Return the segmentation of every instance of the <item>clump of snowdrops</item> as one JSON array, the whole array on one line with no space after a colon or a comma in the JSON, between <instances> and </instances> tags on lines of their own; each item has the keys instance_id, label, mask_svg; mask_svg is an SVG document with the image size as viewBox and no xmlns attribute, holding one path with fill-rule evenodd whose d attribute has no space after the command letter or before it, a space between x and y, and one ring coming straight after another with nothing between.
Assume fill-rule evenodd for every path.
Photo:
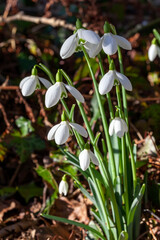
<instances>
[{"instance_id":1,"label":"clump of snowdrops","mask_svg":"<svg viewBox=\"0 0 160 240\"><path fill-rule=\"evenodd\" d=\"M107 239L111 240L124 239L135 240L139 233L141 209L141 202L145 189L145 185L140 186L140 180L136 175L136 148L132 143L129 132L129 126L127 104L126 91L132 91L132 84L128 78L124 75L123 62L121 48L127 50L131 50L131 45L129 41L121 36L117 35L115 27L107 22L104 25L104 35L100 38L98 34L93 31L83 28L81 22L77 20L76 25L76 29L72 35L66 39L61 48L60 55L64 59L68 58L77 51L82 51L86 60L93 82L94 90L99 107L100 117L103 127L103 133L99 131L96 133L92 131L92 127L84 110L83 105L85 101L83 94L77 90L69 76L62 69L58 69L55 79L49 69L42 64L36 65L33 67L31 76L25 78L21 81L20 86L23 96L30 96L42 83L47 89L45 99L45 104L47 108L54 107L60 100L64 109L61 116L61 122L53 126L48 133L47 138L56 142L57 146L65 144L70 135L75 135L80 152L79 156L74 155L61 147L61 151L65 154L69 162L75 165L88 182L91 191L87 191L81 183L78 178L74 178L75 185L81 190L84 195L90 199L93 204L91 211L92 219L100 226L96 228L74 221L54 216L42 215L47 218L80 226L91 232L100 239ZM84 122L84 127L74 121L74 113L75 103L70 110L64 99L68 97L67 90L74 97ZM97 82L94 74L90 59L97 58L101 72ZM59 193L66 195L69 187L66 178L67 173L66 171L59 186ZM117 106L113 105L109 92L116 90L117 102ZM103 50L108 60L108 66L104 66L100 55ZM39 68L47 74L49 80L39 77L38 72ZM114 60L112 58L112 54L117 54L119 65L118 69L115 68ZM108 108L102 99L102 94L108 104ZM109 111L110 119L106 118L106 111Z\"/></svg>"}]
</instances>

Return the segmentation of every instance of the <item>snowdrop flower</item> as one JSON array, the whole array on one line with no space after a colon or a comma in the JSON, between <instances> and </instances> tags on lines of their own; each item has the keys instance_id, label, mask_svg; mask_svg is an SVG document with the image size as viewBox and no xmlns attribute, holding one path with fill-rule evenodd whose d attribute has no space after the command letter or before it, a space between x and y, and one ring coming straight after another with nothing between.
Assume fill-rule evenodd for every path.
<instances>
[{"instance_id":1,"label":"snowdrop flower","mask_svg":"<svg viewBox=\"0 0 160 240\"><path fill-rule=\"evenodd\" d=\"M67 121L61 121L61 123L57 124L51 128L49 132L48 131L47 139L49 140L53 140L54 138L57 145L61 145L65 143L71 134L72 133L71 128L72 128L78 132L81 135L86 138L88 137L88 134L86 130L80 125L76 123L71 123Z\"/></svg>"},{"instance_id":2,"label":"snowdrop flower","mask_svg":"<svg viewBox=\"0 0 160 240\"><path fill-rule=\"evenodd\" d=\"M102 47L105 53L109 55L112 55L116 53L118 49L118 46L122 48L127 50L131 50L132 49L131 44L128 40L118 35L117 35L110 33L105 33L102 40Z\"/></svg>"},{"instance_id":3,"label":"snowdrop flower","mask_svg":"<svg viewBox=\"0 0 160 240\"><path fill-rule=\"evenodd\" d=\"M62 179L59 185L59 194L64 194L65 197L67 195L69 186L66 180L66 176L65 174L62 178Z\"/></svg>"},{"instance_id":4,"label":"snowdrop flower","mask_svg":"<svg viewBox=\"0 0 160 240\"><path fill-rule=\"evenodd\" d=\"M128 127L126 123L122 118L116 117L111 121L111 122L109 126L109 134L111 137L114 133L115 134L120 138L122 138L123 137L125 132L128 132Z\"/></svg>"},{"instance_id":5,"label":"snowdrop flower","mask_svg":"<svg viewBox=\"0 0 160 240\"><path fill-rule=\"evenodd\" d=\"M95 165L99 165L98 159L97 158L94 154L90 149L84 149L80 154L79 156L80 166L83 171L84 171L89 167L90 163L91 160Z\"/></svg>"},{"instance_id":6,"label":"snowdrop flower","mask_svg":"<svg viewBox=\"0 0 160 240\"><path fill-rule=\"evenodd\" d=\"M115 70L109 70L102 78L99 84L99 91L101 95L103 95L111 91L112 88L114 84L115 79L116 80L121 83L126 90L131 91L132 91L132 85L130 81L126 76L121 73L120 73Z\"/></svg>"},{"instance_id":7,"label":"snowdrop flower","mask_svg":"<svg viewBox=\"0 0 160 240\"><path fill-rule=\"evenodd\" d=\"M92 49L96 47L97 47L100 42L100 37L95 32L91 30L87 30L82 28L82 24L78 21L77 20L76 25L78 30L72 35L70 37L66 39L62 46L60 50L60 55L62 58L63 59L69 58L76 50L80 45L79 40L83 40L84 42L83 41L84 46L88 46L87 48L89 47L88 45L89 43L91 48L92 45ZM91 54L92 56L91 50L90 48L90 56Z\"/></svg>"},{"instance_id":8,"label":"snowdrop flower","mask_svg":"<svg viewBox=\"0 0 160 240\"><path fill-rule=\"evenodd\" d=\"M88 54L90 58L95 58L100 52L102 48L102 38L98 44L92 44L88 42L89 43L85 43L84 47L85 47Z\"/></svg>"},{"instance_id":9,"label":"snowdrop flower","mask_svg":"<svg viewBox=\"0 0 160 240\"><path fill-rule=\"evenodd\" d=\"M102 38L102 47L105 53L109 55L112 55L116 53L118 49L118 46L122 48L127 50L131 50L132 49L131 44L128 40L123 37L119 36L120 35L114 34L113 34L110 32L111 26L108 22L105 22L104 27L104 31L105 33L103 37ZM112 27L112 32L114 30L115 33L117 33L116 32L113 26Z\"/></svg>"},{"instance_id":10,"label":"snowdrop flower","mask_svg":"<svg viewBox=\"0 0 160 240\"><path fill-rule=\"evenodd\" d=\"M148 56L150 61L154 61L157 55L160 57L160 48L156 43L156 41L155 37L152 41L152 43L148 51Z\"/></svg>"},{"instance_id":11,"label":"snowdrop flower","mask_svg":"<svg viewBox=\"0 0 160 240\"><path fill-rule=\"evenodd\" d=\"M49 108L57 104L61 97L67 97L67 94L66 89L70 92L73 97L79 101L79 102L84 103L84 98L80 92L75 88L69 85L65 84L61 82L56 82L55 84L48 88L48 89L45 95L45 104L47 108Z\"/></svg>"},{"instance_id":12,"label":"snowdrop flower","mask_svg":"<svg viewBox=\"0 0 160 240\"><path fill-rule=\"evenodd\" d=\"M51 85L51 83L47 80L38 76L37 73L37 71L34 67L32 70L32 75L24 78L20 83L19 88L20 86L21 91L23 96L28 96L32 94L36 89L40 89L41 88L40 83L40 82L47 88L49 88Z\"/></svg>"}]
</instances>

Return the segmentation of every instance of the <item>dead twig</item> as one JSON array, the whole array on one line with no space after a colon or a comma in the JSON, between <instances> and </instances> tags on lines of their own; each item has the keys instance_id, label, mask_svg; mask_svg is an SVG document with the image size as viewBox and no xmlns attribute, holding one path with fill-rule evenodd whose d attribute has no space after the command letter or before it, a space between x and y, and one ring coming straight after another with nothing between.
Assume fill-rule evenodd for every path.
<instances>
[{"instance_id":1,"label":"dead twig","mask_svg":"<svg viewBox=\"0 0 160 240\"><path fill-rule=\"evenodd\" d=\"M4 120L6 125L8 129L11 129L11 125L7 117L7 115L3 105L0 103L0 109L3 115Z\"/></svg>"},{"instance_id":2,"label":"dead twig","mask_svg":"<svg viewBox=\"0 0 160 240\"><path fill-rule=\"evenodd\" d=\"M25 106L26 111L29 117L32 122L36 122L35 117L33 113L32 109L27 102L23 97L19 89L19 87L16 91L18 96L19 96L21 103L22 101Z\"/></svg>"},{"instance_id":3,"label":"dead twig","mask_svg":"<svg viewBox=\"0 0 160 240\"><path fill-rule=\"evenodd\" d=\"M0 23L9 23L16 20L20 21L24 21L31 22L37 24L42 24L49 25L53 27L63 27L73 31L75 30L75 26L71 24L67 24L65 21L65 20L55 18L55 17L50 18L42 17L38 17L27 15L26 15L22 12L18 12L18 13L12 16L5 17L1 15L0 18Z\"/></svg>"},{"instance_id":4,"label":"dead twig","mask_svg":"<svg viewBox=\"0 0 160 240\"><path fill-rule=\"evenodd\" d=\"M36 92L38 100L39 106L40 104L40 113L44 118L44 124L47 126L51 127L54 125L48 121L48 118L45 110L44 107L42 99L41 94L40 92Z\"/></svg>"}]
</instances>

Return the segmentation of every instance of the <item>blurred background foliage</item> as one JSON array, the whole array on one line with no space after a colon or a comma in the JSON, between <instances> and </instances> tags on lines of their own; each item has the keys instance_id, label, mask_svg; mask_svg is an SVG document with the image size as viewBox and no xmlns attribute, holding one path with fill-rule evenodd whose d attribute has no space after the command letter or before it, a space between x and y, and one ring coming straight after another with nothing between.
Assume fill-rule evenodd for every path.
<instances>
[{"instance_id":1,"label":"blurred background foliage","mask_svg":"<svg viewBox=\"0 0 160 240\"><path fill-rule=\"evenodd\" d=\"M44 89L38 90L32 97L23 98L18 87L22 78L31 74L31 70L34 64L42 62L55 74L58 68L63 68L73 80L75 85L83 94L86 100L84 107L93 126L94 132L99 124L99 113L95 99L91 80L87 66L81 53L77 53L68 59L62 60L59 55L60 48L65 39L72 34L76 19L80 17L85 27L97 31L101 37L103 33L103 25L106 20L116 26L117 33L129 39L132 45L133 49L127 52L122 52L124 61L125 73L132 82L134 90L127 95L129 108L131 138L137 143L138 150L142 150L138 158L143 161L138 173L146 182L148 186L144 204L145 208L150 207L154 212L160 201L159 173L160 169L159 155L160 135L160 62L158 58L151 63L148 58L148 49L153 38L152 29L156 28L160 33L160 1L156 0L115 0L111 1L103 0L76 0L9 0L5 1L1 0L0 6L0 103L1 138L0 147L0 195L3 200L11 197L17 199L25 204L32 200L36 195L48 213L58 195L57 186L63 174L58 169L60 167L74 176L78 174L76 169L70 166L56 147L55 143L46 141L47 132L52 125L59 121L59 113L63 112L60 104L51 109L46 109L44 105ZM77 151L75 142L70 138L66 145L73 154ZM95 59L91 61L97 78L100 70ZM105 54L102 54L105 68L108 72L108 64ZM80 123L81 117L76 108L75 120ZM46 18L53 20L55 27L51 24L46 24ZM67 102L70 108L73 102L71 96ZM39 70L39 75L46 78L45 74ZM115 94L113 90L112 97L115 106ZM73 190L73 184L70 180L71 190ZM36 24L35 17L39 17ZM118 71L118 62L115 63ZM15 16L19 15L19 21ZM153 226L157 224L153 221Z\"/></svg>"}]
</instances>

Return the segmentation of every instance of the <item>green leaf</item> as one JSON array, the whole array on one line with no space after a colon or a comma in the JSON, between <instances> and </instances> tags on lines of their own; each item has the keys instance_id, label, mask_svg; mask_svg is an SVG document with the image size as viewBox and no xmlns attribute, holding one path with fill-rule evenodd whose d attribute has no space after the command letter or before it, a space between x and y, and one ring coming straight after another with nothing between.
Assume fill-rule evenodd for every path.
<instances>
[{"instance_id":1,"label":"green leaf","mask_svg":"<svg viewBox=\"0 0 160 240\"><path fill-rule=\"evenodd\" d=\"M15 122L18 128L20 129L22 136L25 136L29 134L29 133L34 131L34 129L31 124L31 121L30 120L25 118L22 116L18 118L18 120L17 118Z\"/></svg>"},{"instance_id":2,"label":"green leaf","mask_svg":"<svg viewBox=\"0 0 160 240\"><path fill-rule=\"evenodd\" d=\"M43 192L43 189L40 187L36 186L34 182L31 182L31 183L18 187L18 191L20 194L25 200L27 202L33 197L38 196L36 197L42 196Z\"/></svg>"},{"instance_id":3,"label":"green leaf","mask_svg":"<svg viewBox=\"0 0 160 240\"><path fill-rule=\"evenodd\" d=\"M136 210L139 204L140 203L145 191L145 184L143 184L138 194L134 200L133 201L130 208L129 214L127 219L127 223L129 236L132 240L133 232L133 222Z\"/></svg>"},{"instance_id":4,"label":"green leaf","mask_svg":"<svg viewBox=\"0 0 160 240\"><path fill-rule=\"evenodd\" d=\"M22 163L26 161L34 151L39 151L44 149L45 147L45 142L41 139L35 135L33 134L29 136L25 137L18 136L17 133L15 134L16 133L12 134L13 138L10 143L9 146L14 148Z\"/></svg>"},{"instance_id":5,"label":"green leaf","mask_svg":"<svg viewBox=\"0 0 160 240\"><path fill-rule=\"evenodd\" d=\"M128 233L124 231L122 231L119 236L118 240L127 240L128 238Z\"/></svg>"},{"instance_id":6,"label":"green leaf","mask_svg":"<svg viewBox=\"0 0 160 240\"><path fill-rule=\"evenodd\" d=\"M136 161L136 169L139 169L140 168L148 163L148 160L139 160L141 161Z\"/></svg>"},{"instance_id":7,"label":"green leaf","mask_svg":"<svg viewBox=\"0 0 160 240\"><path fill-rule=\"evenodd\" d=\"M119 175L119 167L121 155L121 145L119 146L118 142L118 138L114 133L111 137L110 135L112 146L114 156L116 169L117 175ZM111 162L110 160L109 162L109 167L111 168L110 164Z\"/></svg>"},{"instance_id":8,"label":"green leaf","mask_svg":"<svg viewBox=\"0 0 160 240\"><path fill-rule=\"evenodd\" d=\"M89 226L75 221L69 220L68 219L55 216L48 215L46 214L42 214L42 217L53 220L58 221L65 223L66 223L77 226L92 232L96 234L99 238L100 236L100 239L104 239L104 240L106 239L100 232L93 228Z\"/></svg>"},{"instance_id":9,"label":"green leaf","mask_svg":"<svg viewBox=\"0 0 160 240\"><path fill-rule=\"evenodd\" d=\"M58 191L58 187L57 183L49 169L45 169L43 166L39 165L37 165L39 166L35 169L38 175L42 177L43 179L44 180L49 183L52 187L54 189L57 191Z\"/></svg>"},{"instance_id":10,"label":"green leaf","mask_svg":"<svg viewBox=\"0 0 160 240\"><path fill-rule=\"evenodd\" d=\"M17 191L17 188L15 187L4 187L0 189L0 196L7 197L13 194Z\"/></svg>"}]
</instances>

